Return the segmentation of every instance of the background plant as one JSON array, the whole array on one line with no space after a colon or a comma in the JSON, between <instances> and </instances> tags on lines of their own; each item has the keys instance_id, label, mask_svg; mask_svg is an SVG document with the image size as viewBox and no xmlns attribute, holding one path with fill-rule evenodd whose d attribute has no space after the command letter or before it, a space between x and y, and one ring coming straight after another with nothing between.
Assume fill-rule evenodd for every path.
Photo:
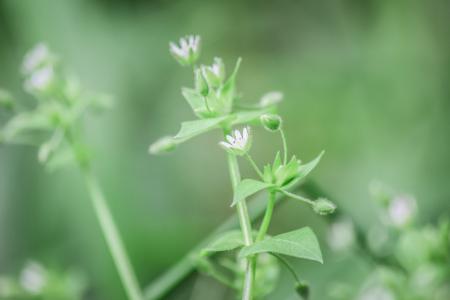
<instances>
[{"instance_id":1,"label":"background plant","mask_svg":"<svg viewBox=\"0 0 450 300\"><path fill-rule=\"evenodd\" d=\"M321 198L315 201L289 192L289 188L296 184L315 168L323 153L311 162L303 164L294 156L288 160L288 150L281 117L270 113L282 99L281 92L271 92L262 97L259 103L244 109L239 109L239 94L236 88L236 79L241 61L239 58L231 75L227 78L222 58L215 57L212 66L195 66L200 54L200 36L188 36L180 39L180 44L170 43L170 52L182 66L194 66L195 89L183 88L182 94L199 119L182 123L180 131L173 137L165 136L150 146L150 152L154 154L171 151L178 145L213 129L222 129L226 140L219 143L228 154L228 164L234 195L231 205L236 207L240 225L240 231L229 231L221 234L202 250L199 265L200 269L241 294L243 299L259 299L270 293L274 287L277 279L276 260L266 254L271 254L278 259L291 271L300 294L307 298L307 285L299 281L295 272L288 262L279 255L285 255L322 262L322 256L315 234L308 227L266 238L274 210L277 193L281 193L287 196L311 205L316 213L323 215L333 213L336 207L330 200ZM260 123L269 131L280 133L283 146L282 156L278 151L272 164L267 164L262 172L249 153L252 144L253 134L248 126L241 131L231 129L236 125L244 123ZM254 231L252 221L248 213L246 198L262 190L268 190L268 199L264 217L258 229ZM213 262L207 259L208 255L240 249L236 262L231 259L222 260L219 264L230 273L231 277L215 266ZM242 179L237 157L246 157L259 179Z\"/></svg>"}]
</instances>

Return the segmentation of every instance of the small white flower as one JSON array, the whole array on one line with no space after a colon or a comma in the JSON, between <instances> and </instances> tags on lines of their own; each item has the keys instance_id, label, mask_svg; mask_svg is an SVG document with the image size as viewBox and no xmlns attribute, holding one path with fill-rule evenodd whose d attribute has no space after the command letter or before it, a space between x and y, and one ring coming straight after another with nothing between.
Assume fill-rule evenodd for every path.
<instances>
[{"instance_id":1,"label":"small white flower","mask_svg":"<svg viewBox=\"0 0 450 300\"><path fill-rule=\"evenodd\" d=\"M179 45L172 42L169 44L170 51L174 57L178 60L181 65L192 65L198 58L200 50L200 36L196 35L192 35L180 38Z\"/></svg>"},{"instance_id":2,"label":"small white flower","mask_svg":"<svg viewBox=\"0 0 450 300\"><path fill-rule=\"evenodd\" d=\"M240 155L241 156L247 153L249 150L251 146L252 139L250 129L249 127L245 127L242 131L242 135L239 130L235 130L234 132L234 136L232 135L227 135L226 138L228 142L223 141L219 143L225 150L236 155Z\"/></svg>"},{"instance_id":3,"label":"small white flower","mask_svg":"<svg viewBox=\"0 0 450 300\"><path fill-rule=\"evenodd\" d=\"M388 213L389 219L394 226L401 227L409 223L413 217L415 213L417 208L415 199L413 197L406 195L402 195L400 196L396 196L390 203L388 209Z\"/></svg>"},{"instance_id":4,"label":"small white flower","mask_svg":"<svg viewBox=\"0 0 450 300\"><path fill-rule=\"evenodd\" d=\"M266 107L271 106L277 104L282 101L282 100L284 96L282 92L276 91L271 91L273 92L269 92L262 96L261 101L260 99L259 105L262 107Z\"/></svg>"},{"instance_id":5,"label":"small white flower","mask_svg":"<svg viewBox=\"0 0 450 300\"><path fill-rule=\"evenodd\" d=\"M53 68L49 66L48 66L38 70L31 74L30 78L25 82L25 89L30 92L36 91L41 92L45 91L46 90L51 86L54 81L55 77L55 74Z\"/></svg>"},{"instance_id":6,"label":"small white flower","mask_svg":"<svg viewBox=\"0 0 450 300\"><path fill-rule=\"evenodd\" d=\"M29 74L31 73L41 66L50 59L51 55L51 54L47 46L43 43L39 43L25 55L24 60L22 66L22 70L24 74Z\"/></svg>"},{"instance_id":7,"label":"small white flower","mask_svg":"<svg viewBox=\"0 0 450 300\"><path fill-rule=\"evenodd\" d=\"M333 250L338 251L342 251L348 249L353 243L355 239L355 235L353 223L350 219L344 219L333 223L330 228L328 234L328 243Z\"/></svg>"},{"instance_id":8,"label":"small white flower","mask_svg":"<svg viewBox=\"0 0 450 300\"><path fill-rule=\"evenodd\" d=\"M20 283L23 288L27 291L33 294L39 294L42 290L46 284L47 280L44 268L39 264L35 262L28 262L25 267L22 271L20 275Z\"/></svg>"},{"instance_id":9,"label":"small white flower","mask_svg":"<svg viewBox=\"0 0 450 300\"><path fill-rule=\"evenodd\" d=\"M214 59L214 63L210 66L202 66L201 70L204 77L207 81L210 86L215 87L219 87L222 82L225 78L225 68L222 59L215 57Z\"/></svg>"}]
</instances>

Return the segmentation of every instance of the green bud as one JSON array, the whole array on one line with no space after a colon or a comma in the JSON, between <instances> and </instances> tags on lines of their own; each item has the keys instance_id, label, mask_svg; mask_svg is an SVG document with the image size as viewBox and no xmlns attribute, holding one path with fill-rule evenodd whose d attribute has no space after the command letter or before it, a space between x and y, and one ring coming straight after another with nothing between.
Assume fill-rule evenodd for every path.
<instances>
[{"instance_id":1,"label":"green bud","mask_svg":"<svg viewBox=\"0 0 450 300\"><path fill-rule=\"evenodd\" d=\"M332 202L324 198L320 198L316 200L313 205L313 209L317 214L321 215L325 215L332 214L336 209L336 205Z\"/></svg>"},{"instance_id":2,"label":"green bud","mask_svg":"<svg viewBox=\"0 0 450 300\"><path fill-rule=\"evenodd\" d=\"M211 87L216 88L220 86L224 80L225 78L225 68L222 59L216 57L215 59L214 57L214 63L210 66L203 66L201 67L203 75L207 82L210 88Z\"/></svg>"},{"instance_id":3,"label":"green bud","mask_svg":"<svg viewBox=\"0 0 450 300\"><path fill-rule=\"evenodd\" d=\"M301 297L301 299L305 300L309 299L310 290L309 285L307 282L303 281L296 283L296 290L297 294Z\"/></svg>"},{"instance_id":4,"label":"green bud","mask_svg":"<svg viewBox=\"0 0 450 300\"><path fill-rule=\"evenodd\" d=\"M280 129L281 128L282 120L280 116L275 114L264 114L260 116L260 120L265 129L269 131L276 131Z\"/></svg>"},{"instance_id":5,"label":"green bud","mask_svg":"<svg viewBox=\"0 0 450 300\"><path fill-rule=\"evenodd\" d=\"M209 91L208 86L208 84L205 79L202 73L201 69L197 68L194 72L195 80L195 90L203 96L207 96Z\"/></svg>"},{"instance_id":6,"label":"green bud","mask_svg":"<svg viewBox=\"0 0 450 300\"><path fill-rule=\"evenodd\" d=\"M2 89L0 89L0 108L2 107L6 109L11 110L14 106L14 102L12 97L9 92L6 91Z\"/></svg>"},{"instance_id":7,"label":"green bud","mask_svg":"<svg viewBox=\"0 0 450 300\"><path fill-rule=\"evenodd\" d=\"M152 154L157 154L166 153L172 151L176 148L176 144L173 138L169 136L168 136L161 138L151 145L150 145L149 149L149 153Z\"/></svg>"}]
</instances>

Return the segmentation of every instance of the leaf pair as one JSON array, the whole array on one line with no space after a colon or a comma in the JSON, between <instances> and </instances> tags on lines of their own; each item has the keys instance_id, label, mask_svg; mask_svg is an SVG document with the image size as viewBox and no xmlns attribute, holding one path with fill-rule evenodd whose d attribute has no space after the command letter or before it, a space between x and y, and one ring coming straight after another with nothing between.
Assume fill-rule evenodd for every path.
<instances>
[{"instance_id":1,"label":"leaf pair","mask_svg":"<svg viewBox=\"0 0 450 300\"><path fill-rule=\"evenodd\" d=\"M241 232L236 230L224 233L202 250L202 254L206 255L210 253L228 251L234 250L243 247L239 253L239 257L243 258L251 255L270 252L273 253L311 260L323 263L322 255L318 241L313 231L308 227L303 228L264 239L249 246L245 246Z\"/></svg>"}]
</instances>

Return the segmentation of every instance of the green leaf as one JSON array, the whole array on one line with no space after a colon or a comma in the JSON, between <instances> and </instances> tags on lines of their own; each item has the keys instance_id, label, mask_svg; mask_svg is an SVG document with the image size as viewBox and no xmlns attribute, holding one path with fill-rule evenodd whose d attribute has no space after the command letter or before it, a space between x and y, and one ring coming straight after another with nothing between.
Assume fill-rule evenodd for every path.
<instances>
[{"instance_id":1,"label":"green leaf","mask_svg":"<svg viewBox=\"0 0 450 300\"><path fill-rule=\"evenodd\" d=\"M223 233L214 240L204 248L200 251L202 255L207 255L208 253L215 252L229 251L240 247L244 246L243 236L241 230L234 230Z\"/></svg>"},{"instance_id":2,"label":"green leaf","mask_svg":"<svg viewBox=\"0 0 450 300\"><path fill-rule=\"evenodd\" d=\"M182 88L182 94L189 104L194 112L196 112L200 111L204 109L205 103L203 96L193 89L187 88L183 87L185 88Z\"/></svg>"},{"instance_id":3,"label":"green leaf","mask_svg":"<svg viewBox=\"0 0 450 300\"><path fill-rule=\"evenodd\" d=\"M272 186L272 184L251 179L244 179L237 185L234 192L234 196L233 201L231 206L235 205L247 197L256 193L264 189L268 188Z\"/></svg>"},{"instance_id":4,"label":"green leaf","mask_svg":"<svg viewBox=\"0 0 450 300\"><path fill-rule=\"evenodd\" d=\"M304 228L274 236L253 244L242 249L239 254L240 257L244 257L255 254L269 252L291 256L315 261L323 263L322 255L318 241L312 230L308 227L304 227Z\"/></svg>"},{"instance_id":5,"label":"green leaf","mask_svg":"<svg viewBox=\"0 0 450 300\"><path fill-rule=\"evenodd\" d=\"M319 163L321 158L325 152L323 150L316 158L309 162L305 164L299 166L297 175L295 179L288 183L284 188L288 189L294 185L300 180L307 176L318 164Z\"/></svg>"},{"instance_id":6,"label":"green leaf","mask_svg":"<svg viewBox=\"0 0 450 300\"><path fill-rule=\"evenodd\" d=\"M18 114L11 119L2 130L2 135L5 141L12 141L19 135L28 131L41 130L46 130L51 128L51 123L50 125L49 119L44 116L37 111L27 113L22 113Z\"/></svg>"},{"instance_id":7,"label":"green leaf","mask_svg":"<svg viewBox=\"0 0 450 300\"><path fill-rule=\"evenodd\" d=\"M233 102L236 95L236 79L238 71L240 66L241 60L241 58L239 58L236 63L236 65L233 72L220 90L220 98L222 99L223 103L223 104L228 111L232 111L231 110L233 106Z\"/></svg>"},{"instance_id":8,"label":"green leaf","mask_svg":"<svg viewBox=\"0 0 450 300\"><path fill-rule=\"evenodd\" d=\"M204 119L184 122L181 124L181 128L174 138L177 143L180 143L188 140L196 136L206 132L215 128L223 121L227 118L226 115L225 117L221 117L208 119Z\"/></svg>"},{"instance_id":9,"label":"green leaf","mask_svg":"<svg viewBox=\"0 0 450 300\"><path fill-rule=\"evenodd\" d=\"M74 163L76 159L71 149L67 147L63 147L62 149L58 149L53 155L51 155L45 165L46 170L50 172L54 172L67 166Z\"/></svg>"},{"instance_id":10,"label":"green leaf","mask_svg":"<svg viewBox=\"0 0 450 300\"><path fill-rule=\"evenodd\" d=\"M245 124L251 123L256 121L259 125L260 124L259 120L260 116L268 112L267 108L262 110L260 109L258 110L254 110L238 112L232 115L236 116L235 117L232 121L232 125Z\"/></svg>"}]
</instances>

